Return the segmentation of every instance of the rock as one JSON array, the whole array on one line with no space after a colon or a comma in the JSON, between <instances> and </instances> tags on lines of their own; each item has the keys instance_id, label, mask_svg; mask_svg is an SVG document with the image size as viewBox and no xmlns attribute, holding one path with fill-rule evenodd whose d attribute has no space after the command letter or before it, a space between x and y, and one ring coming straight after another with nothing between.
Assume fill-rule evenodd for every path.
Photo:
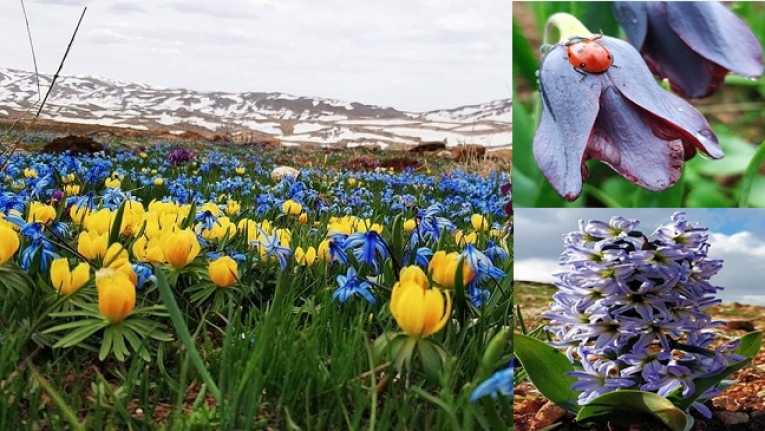
<instances>
[{"instance_id":1,"label":"rock","mask_svg":"<svg viewBox=\"0 0 765 431\"><path fill-rule=\"evenodd\" d=\"M732 319L725 322L725 328L729 330L741 330L749 332L756 330L753 323L751 320L741 319Z\"/></svg>"},{"instance_id":2,"label":"rock","mask_svg":"<svg viewBox=\"0 0 765 431\"><path fill-rule=\"evenodd\" d=\"M342 165L348 170L352 170L356 171L363 170L374 170L380 166L380 162L376 158L369 156L361 156L348 160Z\"/></svg>"},{"instance_id":3,"label":"rock","mask_svg":"<svg viewBox=\"0 0 765 431\"><path fill-rule=\"evenodd\" d=\"M441 150L443 151L440 151L435 155L441 158L450 159L454 159L454 155L451 151L445 150Z\"/></svg>"},{"instance_id":4,"label":"rock","mask_svg":"<svg viewBox=\"0 0 765 431\"><path fill-rule=\"evenodd\" d=\"M408 151L415 153L432 152L446 149L446 143L442 141L435 142L425 142L417 145Z\"/></svg>"},{"instance_id":5,"label":"rock","mask_svg":"<svg viewBox=\"0 0 765 431\"><path fill-rule=\"evenodd\" d=\"M557 422L565 416L567 412L565 409L560 407L549 401L541 407L534 416L532 420L531 429L535 430L539 430L549 426Z\"/></svg>"},{"instance_id":6,"label":"rock","mask_svg":"<svg viewBox=\"0 0 765 431\"><path fill-rule=\"evenodd\" d=\"M749 422L749 414L742 412L719 411L715 412L722 423L728 426L746 423Z\"/></svg>"},{"instance_id":7,"label":"rock","mask_svg":"<svg viewBox=\"0 0 765 431\"><path fill-rule=\"evenodd\" d=\"M459 162L463 162L483 158L486 153L486 149L485 147L473 144L469 144L456 147L452 149L453 158Z\"/></svg>"},{"instance_id":8,"label":"rock","mask_svg":"<svg viewBox=\"0 0 765 431\"><path fill-rule=\"evenodd\" d=\"M105 150L105 147L101 144L88 137L82 136L68 135L68 136L54 139L44 146L42 152L57 153L69 152L79 154L100 152Z\"/></svg>"},{"instance_id":9,"label":"rock","mask_svg":"<svg viewBox=\"0 0 765 431\"><path fill-rule=\"evenodd\" d=\"M416 169L420 167L420 163L418 160L401 157L384 160L380 165L380 167L393 169L395 171L401 171L409 169Z\"/></svg>"},{"instance_id":10,"label":"rock","mask_svg":"<svg viewBox=\"0 0 765 431\"><path fill-rule=\"evenodd\" d=\"M272 180L279 181L285 177L290 177L294 178L298 177L300 173L297 169L287 166L278 166L272 170L271 175Z\"/></svg>"}]
</instances>

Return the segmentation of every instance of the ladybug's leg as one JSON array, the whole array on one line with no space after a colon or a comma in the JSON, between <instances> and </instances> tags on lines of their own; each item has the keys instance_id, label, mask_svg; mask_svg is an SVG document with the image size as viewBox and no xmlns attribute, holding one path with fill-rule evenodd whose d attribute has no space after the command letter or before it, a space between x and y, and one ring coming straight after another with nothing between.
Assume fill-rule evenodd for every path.
<instances>
[{"instance_id":1,"label":"ladybug's leg","mask_svg":"<svg viewBox=\"0 0 765 431\"><path fill-rule=\"evenodd\" d=\"M573 70L578 73L582 76L580 80L580 82L584 80L587 76L587 73L580 69L581 68L574 67Z\"/></svg>"}]
</instances>

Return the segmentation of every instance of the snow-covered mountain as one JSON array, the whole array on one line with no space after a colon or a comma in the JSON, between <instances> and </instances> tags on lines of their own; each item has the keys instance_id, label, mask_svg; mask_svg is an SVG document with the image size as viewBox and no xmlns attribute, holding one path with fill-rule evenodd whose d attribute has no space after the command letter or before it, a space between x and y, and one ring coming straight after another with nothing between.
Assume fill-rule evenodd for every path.
<instances>
[{"instance_id":1,"label":"snow-covered mountain","mask_svg":"<svg viewBox=\"0 0 765 431\"><path fill-rule=\"evenodd\" d=\"M180 133L184 131L265 135L279 139L284 145L299 145L305 143L345 146L378 145L382 147L415 145L423 142L446 141L449 146L466 143L495 147L511 146L511 99L497 100L483 104L426 112L406 112L387 107L315 97L300 97L282 93L247 92L243 93L209 92L162 88L101 78L77 76L61 76L58 80L41 117L57 121ZM0 116L8 117L22 115L39 105L37 84L33 72L0 68ZM40 75L40 83L44 94L53 77Z\"/></svg>"}]
</instances>

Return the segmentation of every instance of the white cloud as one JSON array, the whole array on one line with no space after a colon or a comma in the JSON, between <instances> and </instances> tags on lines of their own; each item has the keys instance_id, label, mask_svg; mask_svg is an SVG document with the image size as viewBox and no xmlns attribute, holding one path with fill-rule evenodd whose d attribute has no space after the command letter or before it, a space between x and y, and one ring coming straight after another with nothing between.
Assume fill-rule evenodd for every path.
<instances>
[{"instance_id":1,"label":"white cloud","mask_svg":"<svg viewBox=\"0 0 765 431\"><path fill-rule=\"evenodd\" d=\"M760 257L765 257L765 241L759 238L749 231L743 231L729 235L718 233L712 233L710 236L710 242L712 245L712 250L714 254L725 255L740 255Z\"/></svg>"},{"instance_id":2,"label":"white cloud","mask_svg":"<svg viewBox=\"0 0 765 431\"><path fill-rule=\"evenodd\" d=\"M27 7L41 72L54 72L81 10L77 6L88 4L88 11L63 73L102 76L124 81L137 81L164 87L183 87L206 91L278 91L307 96L321 96L419 111L454 107L510 97L511 72L511 2L503 0L451 0L447 1L371 0L230 0L219 2L207 0L28 0ZM19 2L1 1L0 6L0 36L4 48L1 66L29 70L32 66Z\"/></svg>"},{"instance_id":3,"label":"white cloud","mask_svg":"<svg viewBox=\"0 0 765 431\"><path fill-rule=\"evenodd\" d=\"M556 260L537 258L530 258L515 261L513 271L514 279L520 281L530 281L546 283L551 283L555 281L553 274L561 272L561 268Z\"/></svg>"}]
</instances>

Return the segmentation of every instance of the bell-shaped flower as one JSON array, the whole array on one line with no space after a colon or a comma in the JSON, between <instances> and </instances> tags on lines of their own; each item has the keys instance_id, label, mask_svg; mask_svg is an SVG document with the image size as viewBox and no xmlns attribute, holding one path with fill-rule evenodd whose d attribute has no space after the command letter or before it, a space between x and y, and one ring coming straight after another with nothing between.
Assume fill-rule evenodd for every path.
<instances>
[{"instance_id":1,"label":"bell-shaped flower","mask_svg":"<svg viewBox=\"0 0 765 431\"><path fill-rule=\"evenodd\" d=\"M708 96L719 87L729 71L748 77L756 77L763 74L762 46L747 25L724 5L715 1L670 2L666 1L650 2L614 1L615 14L630 42L638 49L653 72L662 78L667 78L673 91L685 97L695 98Z\"/></svg>"},{"instance_id":2,"label":"bell-shaped flower","mask_svg":"<svg viewBox=\"0 0 765 431\"><path fill-rule=\"evenodd\" d=\"M12 258L18 250L20 246L20 242L19 237L15 230L6 224L0 224L0 265L4 264Z\"/></svg>"},{"instance_id":3,"label":"bell-shaped flower","mask_svg":"<svg viewBox=\"0 0 765 431\"><path fill-rule=\"evenodd\" d=\"M555 44L545 55L539 71L539 81L542 98L542 113L533 144L534 156L542 172L559 194L567 200L575 200L581 193L583 178L587 173L586 161L590 159L600 160L631 182L653 191L663 190L673 185L679 179L684 161L692 157L697 150L714 159L723 157L723 153L713 132L704 117L689 103L659 86L638 52L628 43L615 38L586 34L578 35L605 49L614 63L600 73L587 72L581 63L571 64L567 43ZM577 37L563 40L575 42Z\"/></svg>"},{"instance_id":4,"label":"bell-shaped flower","mask_svg":"<svg viewBox=\"0 0 765 431\"><path fill-rule=\"evenodd\" d=\"M59 258L52 261L50 269L50 277L53 286L60 295L70 295L80 289L90 278L90 267L88 263L84 262L79 263L72 271L66 258Z\"/></svg>"},{"instance_id":5,"label":"bell-shaped flower","mask_svg":"<svg viewBox=\"0 0 765 431\"><path fill-rule=\"evenodd\" d=\"M450 318L451 312L451 299L449 294L438 289L425 289L415 281L408 279L396 284L391 294L390 311L401 329L411 337L427 337L441 330Z\"/></svg>"},{"instance_id":6,"label":"bell-shaped flower","mask_svg":"<svg viewBox=\"0 0 765 431\"><path fill-rule=\"evenodd\" d=\"M136 298L135 285L125 273L108 268L97 271L96 276L96 285L98 293L98 307L101 315L111 322L116 323L122 322L125 318L131 314L135 306Z\"/></svg>"},{"instance_id":7,"label":"bell-shaped flower","mask_svg":"<svg viewBox=\"0 0 765 431\"><path fill-rule=\"evenodd\" d=\"M223 256L211 261L208 266L208 274L211 281L218 287L229 287L236 283L238 276L238 265L235 260L228 256Z\"/></svg>"}]
</instances>

